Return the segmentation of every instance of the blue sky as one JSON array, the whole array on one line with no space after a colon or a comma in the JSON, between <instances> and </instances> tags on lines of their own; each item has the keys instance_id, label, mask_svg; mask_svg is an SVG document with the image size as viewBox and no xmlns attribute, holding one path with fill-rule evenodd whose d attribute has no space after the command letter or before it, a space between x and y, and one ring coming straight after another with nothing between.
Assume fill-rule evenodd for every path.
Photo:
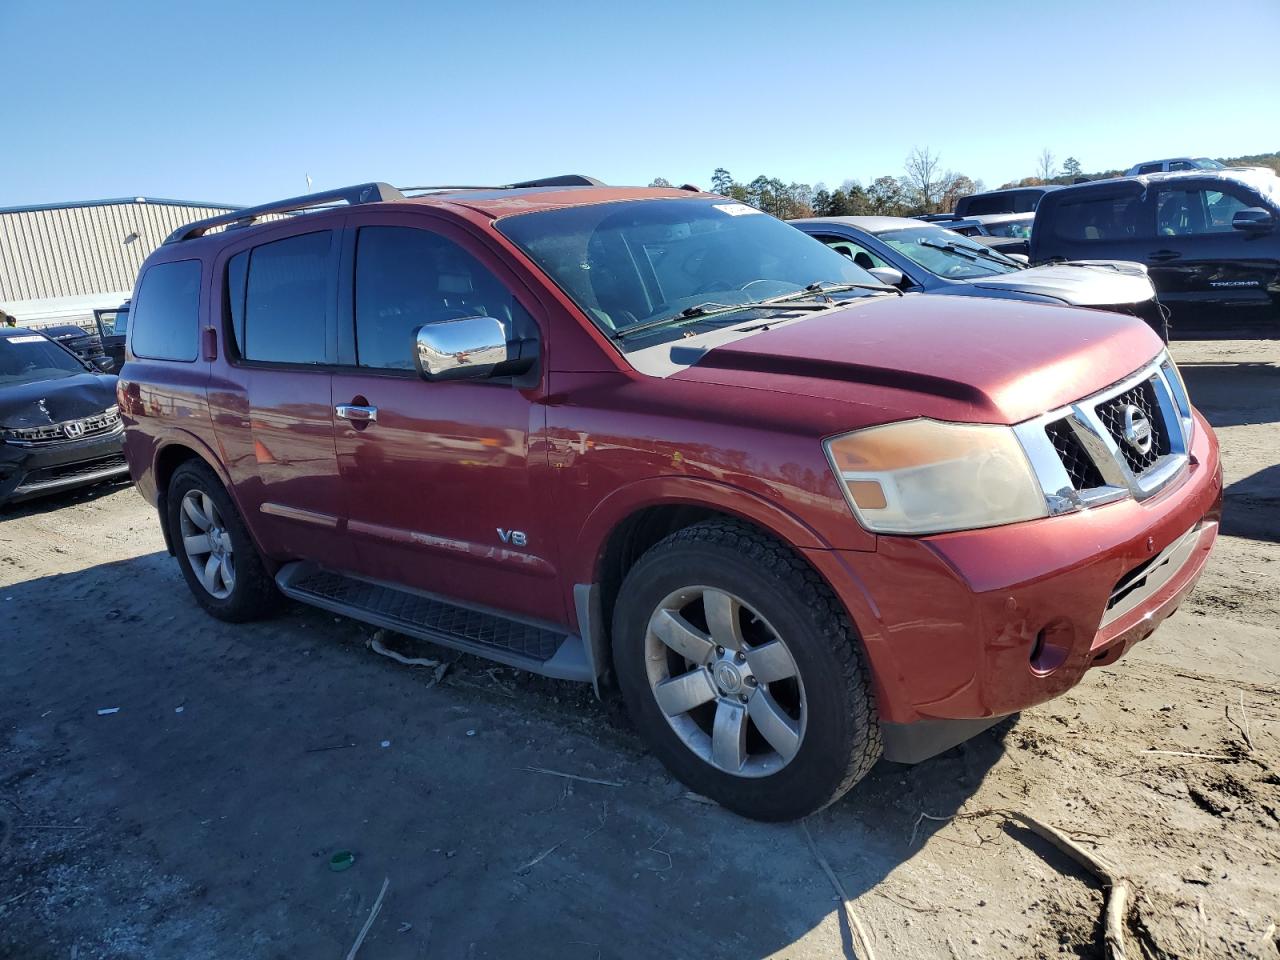
<instances>
[{"instance_id":1,"label":"blue sky","mask_svg":"<svg viewBox=\"0 0 1280 960\"><path fill-rule=\"evenodd\" d=\"M4 68L0 99L0 205L140 195L249 203L305 192L308 173L318 189L376 178L398 184L493 183L564 172L588 173L614 183L646 183L655 176L706 186L720 164L744 181L761 173L813 184L900 174L910 148L927 145L942 155L943 166L995 184L1032 173L1042 147L1093 170L1169 155L1231 155L1280 149L1280 70L1267 50L1280 31L1279 0L1220 0L1214 4L982 2L665 2L626 3L498 2L343 3L224 0L196 5L168 2L66 3L55 0L0 0L0 39Z\"/></svg>"}]
</instances>

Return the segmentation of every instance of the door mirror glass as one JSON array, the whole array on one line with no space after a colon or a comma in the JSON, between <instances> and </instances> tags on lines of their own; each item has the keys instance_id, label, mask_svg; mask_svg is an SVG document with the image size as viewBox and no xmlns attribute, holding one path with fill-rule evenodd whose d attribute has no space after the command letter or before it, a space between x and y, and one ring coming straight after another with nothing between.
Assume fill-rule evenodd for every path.
<instances>
[{"instance_id":1,"label":"door mirror glass","mask_svg":"<svg viewBox=\"0 0 1280 960\"><path fill-rule=\"evenodd\" d=\"M904 282L904 274L895 268L887 267L871 267L867 272L884 284L896 287Z\"/></svg>"},{"instance_id":2,"label":"door mirror glass","mask_svg":"<svg viewBox=\"0 0 1280 960\"><path fill-rule=\"evenodd\" d=\"M497 366L506 362L509 357L508 339L501 323L495 318L487 316L475 316L438 321L422 325L416 330L414 359L417 369L426 380L475 379L491 376Z\"/></svg>"},{"instance_id":3,"label":"door mirror glass","mask_svg":"<svg viewBox=\"0 0 1280 960\"><path fill-rule=\"evenodd\" d=\"M1271 230L1274 225L1274 218L1268 210L1258 207L1239 209L1233 216L1231 224L1234 229L1249 232L1261 233Z\"/></svg>"}]
</instances>

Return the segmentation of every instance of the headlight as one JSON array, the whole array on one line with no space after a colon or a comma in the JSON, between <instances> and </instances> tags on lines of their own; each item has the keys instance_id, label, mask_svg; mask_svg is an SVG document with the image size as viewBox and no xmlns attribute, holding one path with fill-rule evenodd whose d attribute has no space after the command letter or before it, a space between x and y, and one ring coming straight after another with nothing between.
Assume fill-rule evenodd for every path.
<instances>
[{"instance_id":1,"label":"headlight","mask_svg":"<svg viewBox=\"0 0 1280 960\"><path fill-rule=\"evenodd\" d=\"M825 440L824 447L854 515L865 528L878 533L919 534L979 528L1039 518L1047 515L1047 503L1031 466L1011 427L959 424L917 419L857 431Z\"/></svg>"}]
</instances>

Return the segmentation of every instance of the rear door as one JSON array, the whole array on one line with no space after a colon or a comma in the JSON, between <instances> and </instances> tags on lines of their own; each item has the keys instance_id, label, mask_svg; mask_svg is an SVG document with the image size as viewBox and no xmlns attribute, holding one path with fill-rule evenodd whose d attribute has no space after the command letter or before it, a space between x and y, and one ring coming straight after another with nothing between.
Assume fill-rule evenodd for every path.
<instances>
[{"instance_id":1,"label":"rear door","mask_svg":"<svg viewBox=\"0 0 1280 960\"><path fill-rule=\"evenodd\" d=\"M561 593L556 587L555 514L552 508L542 383L539 378L426 382L413 363L416 328L429 322L481 315L500 319L510 338L540 338L540 305L485 245L452 224L414 214L383 213L361 217L353 213L345 244L341 369L333 377L334 404L358 407L360 413L336 421L337 458L346 501L351 561L364 576L536 620L564 623L566 615Z\"/></svg>"},{"instance_id":2,"label":"rear door","mask_svg":"<svg viewBox=\"0 0 1280 960\"><path fill-rule=\"evenodd\" d=\"M1038 208L1030 242L1033 263L1051 260L1114 259L1147 263L1155 240L1153 215L1142 181L1120 180L1114 182L1052 192L1046 195Z\"/></svg>"},{"instance_id":3,"label":"rear door","mask_svg":"<svg viewBox=\"0 0 1280 960\"><path fill-rule=\"evenodd\" d=\"M217 261L215 282L221 285L226 363L214 363L209 392L218 438L242 509L265 550L276 559L306 559L341 568L348 552L342 540L342 502L335 451L331 369L337 358L336 293L342 221L330 219L327 227L307 217L257 235L257 242L232 248Z\"/></svg>"},{"instance_id":4,"label":"rear door","mask_svg":"<svg viewBox=\"0 0 1280 960\"><path fill-rule=\"evenodd\" d=\"M1174 336L1249 334L1278 321L1272 292L1280 288L1280 263L1276 235L1253 236L1232 228L1233 215L1243 208L1264 206L1262 199L1241 185L1219 179L1185 180L1153 186L1157 240L1149 256L1149 269L1160 298L1172 311L1171 324Z\"/></svg>"}]
</instances>

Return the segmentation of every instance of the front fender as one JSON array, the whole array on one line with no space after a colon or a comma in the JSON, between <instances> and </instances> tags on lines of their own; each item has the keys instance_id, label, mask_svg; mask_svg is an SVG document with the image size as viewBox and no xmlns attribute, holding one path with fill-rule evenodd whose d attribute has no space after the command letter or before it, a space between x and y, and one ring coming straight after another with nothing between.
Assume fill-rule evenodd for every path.
<instances>
[{"instance_id":1,"label":"front fender","mask_svg":"<svg viewBox=\"0 0 1280 960\"><path fill-rule=\"evenodd\" d=\"M631 515L643 509L665 505L695 506L713 509L755 524L796 549L830 549L831 545L813 528L787 509L759 495L725 482L695 477L669 475L641 479L614 490L593 509L581 529L569 567L573 572L572 583L598 583L605 549L612 532ZM869 548L874 549L873 537Z\"/></svg>"}]
</instances>

